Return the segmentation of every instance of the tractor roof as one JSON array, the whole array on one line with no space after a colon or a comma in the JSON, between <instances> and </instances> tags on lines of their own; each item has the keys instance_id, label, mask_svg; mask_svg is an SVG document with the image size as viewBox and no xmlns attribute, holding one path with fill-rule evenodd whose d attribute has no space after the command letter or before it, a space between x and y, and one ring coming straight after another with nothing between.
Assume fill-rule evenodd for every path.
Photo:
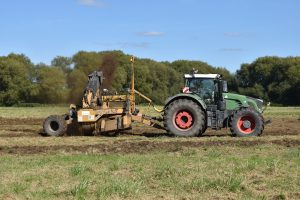
<instances>
[{"instance_id":1,"label":"tractor roof","mask_svg":"<svg viewBox=\"0 0 300 200\"><path fill-rule=\"evenodd\" d=\"M185 74L184 77L187 78L210 78L217 79L215 78L220 78L222 77L218 74Z\"/></svg>"}]
</instances>

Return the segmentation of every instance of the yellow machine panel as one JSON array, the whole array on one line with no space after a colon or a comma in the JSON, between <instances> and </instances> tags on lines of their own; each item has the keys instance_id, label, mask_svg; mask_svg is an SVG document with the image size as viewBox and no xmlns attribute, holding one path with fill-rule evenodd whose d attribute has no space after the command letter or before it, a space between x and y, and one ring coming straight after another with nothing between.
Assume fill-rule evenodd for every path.
<instances>
[{"instance_id":1,"label":"yellow machine panel","mask_svg":"<svg viewBox=\"0 0 300 200\"><path fill-rule=\"evenodd\" d=\"M78 122L95 122L96 120L96 114L94 110L92 109L83 109L79 110L77 114L78 114Z\"/></svg>"}]
</instances>

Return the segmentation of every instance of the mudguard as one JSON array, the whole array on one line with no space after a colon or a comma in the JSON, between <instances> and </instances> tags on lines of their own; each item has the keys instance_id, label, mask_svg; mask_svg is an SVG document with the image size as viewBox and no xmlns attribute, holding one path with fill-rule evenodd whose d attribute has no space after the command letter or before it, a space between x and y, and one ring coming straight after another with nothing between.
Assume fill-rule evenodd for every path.
<instances>
[{"instance_id":1,"label":"mudguard","mask_svg":"<svg viewBox=\"0 0 300 200\"><path fill-rule=\"evenodd\" d=\"M165 104L164 108L166 108L169 104L175 100L185 98L185 99L189 99L194 101L199 104L202 108L204 110L206 110L207 107L205 103L198 95L191 93L181 93L179 94L178 94L174 96L170 97L166 100L164 106Z\"/></svg>"}]
</instances>

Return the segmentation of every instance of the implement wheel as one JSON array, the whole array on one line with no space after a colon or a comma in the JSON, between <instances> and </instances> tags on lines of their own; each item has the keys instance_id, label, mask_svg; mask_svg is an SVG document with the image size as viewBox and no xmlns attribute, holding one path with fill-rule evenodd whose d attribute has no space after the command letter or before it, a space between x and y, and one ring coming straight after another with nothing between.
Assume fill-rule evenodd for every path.
<instances>
[{"instance_id":1,"label":"implement wheel","mask_svg":"<svg viewBox=\"0 0 300 200\"><path fill-rule=\"evenodd\" d=\"M169 105L167 107L165 111L164 120L164 125L167 131L171 134L177 136L185 137L189 137L198 136L205 128L205 123L204 119L205 117L204 113L199 105L192 101L187 99L178 99L180 100L176 100Z\"/></svg>"},{"instance_id":2,"label":"implement wheel","mask_svg":"<svg viewBox=\"0 0 300 200\"><path fill-rule=\"evenodd\" d=\"M246 108L248 109L242 109L238 111L234 114L232 118L230 130L234 136L243 137L257 136L261 135L264 128L264 121L260 113L259 113L252 109Z\"/></svg>"},{"instance_id":3,"label":"implement wheel","mask_svg":"<svg viewBox=\"0 0 300 200\"><path fill-rule=\"evenodd\" d=\"M46 135L49 136L63 136L67 129L67 125L65 120L65 116L54 115L50 115L52 116L47 117L44 122L43 124L43 128Z\"/></svg>"}]
</instances>

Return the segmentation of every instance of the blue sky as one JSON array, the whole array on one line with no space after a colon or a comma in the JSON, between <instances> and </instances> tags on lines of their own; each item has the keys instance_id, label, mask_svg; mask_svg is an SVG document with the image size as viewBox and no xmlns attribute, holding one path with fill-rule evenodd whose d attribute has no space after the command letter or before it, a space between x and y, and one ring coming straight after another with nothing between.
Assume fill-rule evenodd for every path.
<instances>
[{"instance_id":1,"label":"blue sky","mask_svg":"<svg viewBox=\"0 0 300 200\"><path fill-rule=\"evenodd\" d=\"M24 53L35 63L43 62L48 64L56 55L71 56L80 50L91 51L114 50L121 50L128 54L132 54L139 57L150 58L159 61L171 61L182 59L204 61L214 66L222 66L234 73L239 67L241 63L248 63L253 61L258 57L270 55L283 56L300 56L300 0L294 0L42 0L0 0L0 55L6 55L11 52Z\"/></svg>"}]
</instances>

